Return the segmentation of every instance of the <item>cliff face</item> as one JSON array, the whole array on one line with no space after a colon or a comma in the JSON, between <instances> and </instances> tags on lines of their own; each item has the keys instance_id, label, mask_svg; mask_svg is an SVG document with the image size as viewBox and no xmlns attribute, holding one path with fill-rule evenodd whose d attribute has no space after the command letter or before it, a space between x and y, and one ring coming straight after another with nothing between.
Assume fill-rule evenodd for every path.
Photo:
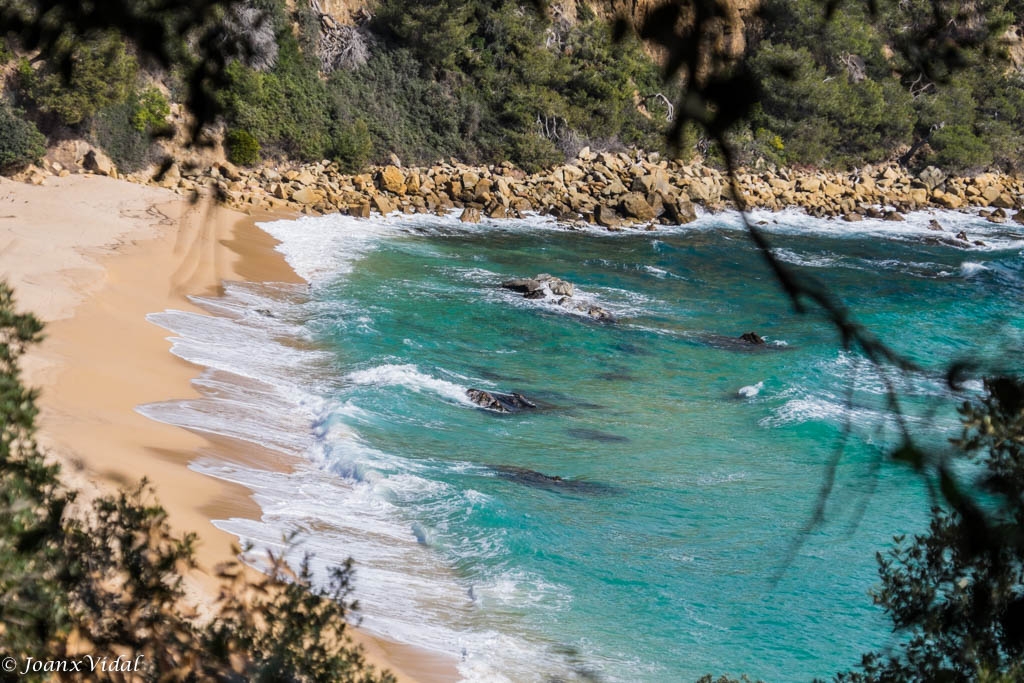
<instances>
[{"instance_id":1,"label":"cliff face","mask_svg":"<svg viewBox=\"0 0 1024 683\"><path fill-rule=\"evenodd\" d=\"M571 26L577 22L580 14L579 7L585 5L592 12L609 21L622 17L631 21L635 26L639 26L654 9L668 0L551 0L548 4L548 12L554 20L564 22ZM372 14L375 0L293 0L297 2L308 2L313 10L329 15L341 25L351 25ZM742 31L746 19L759 4L759 0L723 0L726 18L725 22L742 42ZM736 46L741 50L743 46Z\"/></svg>"},{"instance_id":2,"label":"cliff face","mask_svg":"<svg viewBox=\"0 0 1024 683\"><path fill-rule=\"evenodd\" d=\"M331 16L339 25L352 25L360 22L365 18L369 17L371 13L372 0L308 0L312 10Z\"/></svg>"},{"instance_id":3,"label":"cliff face","mask_svg":"<svg viewBox=\"0 0 1024 683\"><path fill-rule=\"evenodd\" d=\"M702 66L701 71L706 73L710 65L710 60L726 61L738 58L746 48L745 33L747 26L760 4L760 0L718 0L722 11L722 16L713 20L705 36L706 46L705 52L709 57L709 61ZM599 16L610 21L625 17L633 26L640 27L650 14L660 6L673 0L567 0L577 5L585 3ZM667 57L663 49L648 46L648 52L660 63ZM679 20L679 30L683 29L694 18L684 8Z\"/></svg>"}]
</instances>

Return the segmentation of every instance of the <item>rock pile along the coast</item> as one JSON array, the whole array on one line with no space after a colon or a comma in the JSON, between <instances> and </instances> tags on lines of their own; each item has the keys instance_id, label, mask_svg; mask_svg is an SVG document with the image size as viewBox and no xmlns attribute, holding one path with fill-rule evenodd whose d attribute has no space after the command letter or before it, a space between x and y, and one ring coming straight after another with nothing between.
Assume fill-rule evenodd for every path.
<instances>
[{"instance_id":1,"label":"rock pile along the coast","mask_svg":"<svg viewBox=\"0 0 1024 683\"><path fill-rule=\"evenodd\" d=\"M223 161L203 168L173 164L155 179L152 172L126 175L129 181L157 184L184 193L215 190L231 207L254 211L290 210L311 215L338 213L368 218L372 213L445 213L458 209L464 222L521 217L529 211L549 215L566 224L597 224L610 230L687 223L696 219L695 204L713 212L736 205L726 173L698 163L685 163L636 152L594 153L585 148L574 161L531 175L508 164L478 168L451 161L424 168L403 168L395 164L354 175L343 174L336 164L326 161L283 169L268 167L245 169ZM765 168L741 169L736 176L747 207L779 210L790 207L803 208L809 215L857 221L867 217L900 221L903 213L929 208L958 209L985 207L981 215L993 222L1015 221L1024 224L1024 178L988 172L971 177L950 177L931 166L916 175L892 163L845 172ZM118 177L117 169L103 153L86 147L78 160L60 162L47 160L19 175L28 182L43 183L48 175L82 171Z\"/></svg>"}]
</instances>

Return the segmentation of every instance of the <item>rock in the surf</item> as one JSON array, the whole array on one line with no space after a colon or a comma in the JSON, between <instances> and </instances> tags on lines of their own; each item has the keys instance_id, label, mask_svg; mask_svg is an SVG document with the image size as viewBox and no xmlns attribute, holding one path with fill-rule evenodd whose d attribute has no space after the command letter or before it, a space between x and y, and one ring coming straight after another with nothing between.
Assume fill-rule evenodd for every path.
<instances>
[{"instance_id":1,"label":"rock in the surf","mask_svg":"<svg viewBox=\"0 0 1024 683\"><path fill-rule=\"evenodd\" d=\"M746 332L739 337L743 341L753 345L763 345L766 343L763 337L754 332Z\"/></svg>"},{"instance_id":2,"label":"rock in the surf","mask_svg":"<svg viewBox=\"0 0 1024 683\"><path fill-rule=\"evenodd\" d=\"M574 295L574 288L573 284L561 279L546 273L536 275L535 280L544 284L550 290L553 295L571 297Z\"/></svg>"},{"instance_id":3,"label":"rock in the surf","mask_svg":"<svg viewBox=\"0 0 1024 683\"><path fill-rule=\"evenodd\" d=\"M516 278L502 282L501 286L506 289L521 293L525 295L535 291L542 290L543 286L541 282L532 278Z\"/></svg>"},{"instance_id":4,"label":"rock in the surf","mask_svg":"<svg viewBox=\"0 0 1024 683\"><path fill-rule=\"evenodd\" d=\"M537 408L535 404L521 394L514 392L507 394L472 388L465 391L470 400L475 404L485 409L501 413L513 413L528 409Z\"/></svg>"},{"instance_id":5,"label":"rock in the surf","mask_svg":"<svg viewBox=\"0 0 1024 683\"><path fill-rule=\"evenodd\" d=\"M587 307L587 315L592 319L603 322L614 322L614 316L604 308L595 305Z\"/></svg>"},{"instance_id":6,"label":"rock in the surf","mask_svg":"<svg viewBox=\"0 0 1024 683\"><path fill-rule=\"evenodd\" d=\"M570 283L546 273L542 273L533 278L518 278L505 281L501 286L507 289L521 293L527 298L544 298L549 294L564 297L572 297L574 293L574 286Z\"/></svg>"}]
</instances>

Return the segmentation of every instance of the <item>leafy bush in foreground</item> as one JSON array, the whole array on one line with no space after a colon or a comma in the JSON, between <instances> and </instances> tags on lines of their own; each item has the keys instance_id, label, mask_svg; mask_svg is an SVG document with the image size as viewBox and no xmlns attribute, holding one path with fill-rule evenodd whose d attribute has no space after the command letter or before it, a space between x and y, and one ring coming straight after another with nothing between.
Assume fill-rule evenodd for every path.
<instances>
[{"instance_id":1,"label":"leafy bush in foreground","mask_svg":"<svg viewBox=\"0 0 1024 683\"><path fill-rule=\"evenodd\" d=\"M837 680L859 683L914 680L958 683L972 681L1019 681L1024 673L1024 457L1024 382L1017 378L1003 377L986 381L986 397L960 408L965 428L953 445L978 470L976 483L985 507L978 507L977 498L960 489L947 471L939 482L951 508L934 510L929 531L912 539L896 538L896 548L878 557L882 584L873 597L890 614L896 633L905 637L889 651L867 654L863 658L860 671L841 674Z\"/></svg>"},{"instance_id":2,"label":"leafy bush in foreground","mask_svg":"<svg viewBox=\"0 0 1024 683\"><path fill-rule=\"evenodd\" d=\"M17 362L28 346L39 339L42 325L31 315L15 313L12 291L0 281L0 585L0 651L23 664L29 658L58 660L141 655L143 681L236 680L392 683L393 675L373 671L345 631L352 571L350 562L333 572L326 587L314 586L307 558L296 573L280 557L269 555L269 573L256 579L236 561L220 568L221 594L211 619L199 620L184 602L184 577L194 566L194 535L176 537L168 527L165 510L152 502L145 481L133 491L104 497L71 510L75 495L62 486L57 465L47 464L34 439L35 393L22 385ZM123 673L96 670L92 675L99 680L123 680ZM79 680L78 675L63 671L55 676L60 680ZM45 680L42 674L28 674L27 680Z\"/></svg>"}]
</instances>

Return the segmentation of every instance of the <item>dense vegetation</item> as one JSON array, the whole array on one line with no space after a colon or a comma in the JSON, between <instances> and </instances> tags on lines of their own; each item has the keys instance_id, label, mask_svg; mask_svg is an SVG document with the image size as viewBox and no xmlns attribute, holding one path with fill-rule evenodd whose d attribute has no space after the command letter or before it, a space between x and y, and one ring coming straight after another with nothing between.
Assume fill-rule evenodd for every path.
<instances>
[{"instance_id":1,"label":"dense vegetation","mask_svg":"<svg viewBox=\"0 0 1024 683\"><path fill-rule=\"evenodd\" d=\"M210 89L212 111L224 126L229 157L242 164L283 156L305 161L336 159L351 171L396 154L407 163L427 163L449 156L480 164L508 160L528 169L561 161L586 144L599 149L631 146L663 150L669 101L677 102L679 83L663 80L661 70L632 37L616 43L609 25L591 10L600 3L579 2L572 22L528 2L467 0L380 0L370 5L372 16L358 27L327 26L303 1L289 11L283 0L248 0L222 16L223 22L248 38L249 54L229 60ZM877 3L843 2L827 21L821 0L767 0L744 20L747 62L759 91L755 106L731 134L741 161L840 167L893 159L918 167L934 163L956 173L994 167L1018 171L1024 157L1024 72L1010 61L1002 39L1008 26L1022 22L1021 0L986 0L961 6L941 3L944 25L937 31L929 0ZM140 112L166 111L166 98L150 84L160 80L183 100L196 88L176 69L140 68L139 45L126 33L99 31L60 39L68 60L22 61L9 85L16 103L47 136L82 135L102 145L123 168L132 169L152 161L151 136L165 132L161 120ZM919 57L913 46L927 44L940 49L945 41L958 45L955 66ZM678 150L683 158L708 148L690 134ZM335 52L324 52L332 39Z\"/></svg>"},{"instance_id":2,"label":"dense vegetation","mask_svg":"<svg viewBox=\"0 0 1024 683\"><path fill-rule=\"evenodd\" d=\"M874 14L867 2L845 2L826 22L824 4L815 0L765 0L762 19L750 30L753 72L763 81L762 96L751 117L747 143L748 156L762 154L781 163L840 166L893 158L916 165L936 164L953 171L973 171L992 165L1019 171L1024 150L1024 70L1012 66L1003 39L1008 27L1023 20L1022 7L1016 0L992 0L955 6L939 4L949 21L937 27L932 6L924 1L878 3ZM950 64L931 58L945 44L949 45Z\"/></svg>"},{"instance_id":3,"label":"dense vegetation","mask_svg":"<svg viewBox=\"0 0 1024 683\"><path fill-rule=\"evenodd\" d=\"M141 679L167 681L206 680L309 681L364 683L387 683L393 676L372 671L345 631L352 571L350 564L335 570L325 583L313 584L308 561L293 572L280 557L270 556L267 575L255 580L235 562L220 569L221 595L210 618L200 620L184 601L184 574L194 567L193 536L176 537L169 529L164 511L153 502L144 481L137 489L83 504L61 484L59 466L48 463L35 442L36 394L21 383L18 362L28 346L39 339L41 324L31 315L16 313L11 289L0 281L0 585L0 652L16 660L16 671L22 672L29 658L86 662L86 655L113 662L122 654L133 660L139 655ZM90 680L128 680L120 672L96 670ZM42 673L21 677L30 680L54 680ZM59 680L81 680L79 675L66 672Z\"/></svg>"},{"instance_id":4,"label":"dense vegetation","mask_svg":"<svg viewBox=\"0 0 1024 683\"><path fill-rule=\"evenodd\" d=\"M428 163L449 155L471 162L512 161L529 169L558 161L589 143L604 146L633 145L661 149L666 110L653 107L653 115L639 112L633 100L662 91L657 68L635 44L614 45L609 27L588 14L573 28L553 22L530 6L511 1L492 3L443 0L421 3L386 0L378 4L373 22L349 32L346 39L361 56L322 79L316 50L323 26L306 8L297 11L297 32L280 3L265 3L273 16L279 51L275 67L263 72L237 64L230 68L231 84L223 94L228 125L252 135L264 150L304 159L337 158L350 168L386 159L391 152L410 163Z\"/></svg>"},{"instance_id":5,"label":"dense vegetation","mask_svg":"<svg viewBox=\"0 0 1024 683\"><path fill-rule=\"evenodd\" d=\"M26 58L19 59L11 81L16 101L27 110L29 117L24 124L44 130L53 140L68 136L81 136L93 141L106 151L123 170L133 170L157 159L153 145L154 136L168 132L169 101L158 87L148 83L122 37L111 33L103 33L89 39L78 41L69 48L71 57L66 71L56 60L44 60L34 63ZM25 156L21 161L25 163L35 160Z\"/></svg>"}]
</instances>

